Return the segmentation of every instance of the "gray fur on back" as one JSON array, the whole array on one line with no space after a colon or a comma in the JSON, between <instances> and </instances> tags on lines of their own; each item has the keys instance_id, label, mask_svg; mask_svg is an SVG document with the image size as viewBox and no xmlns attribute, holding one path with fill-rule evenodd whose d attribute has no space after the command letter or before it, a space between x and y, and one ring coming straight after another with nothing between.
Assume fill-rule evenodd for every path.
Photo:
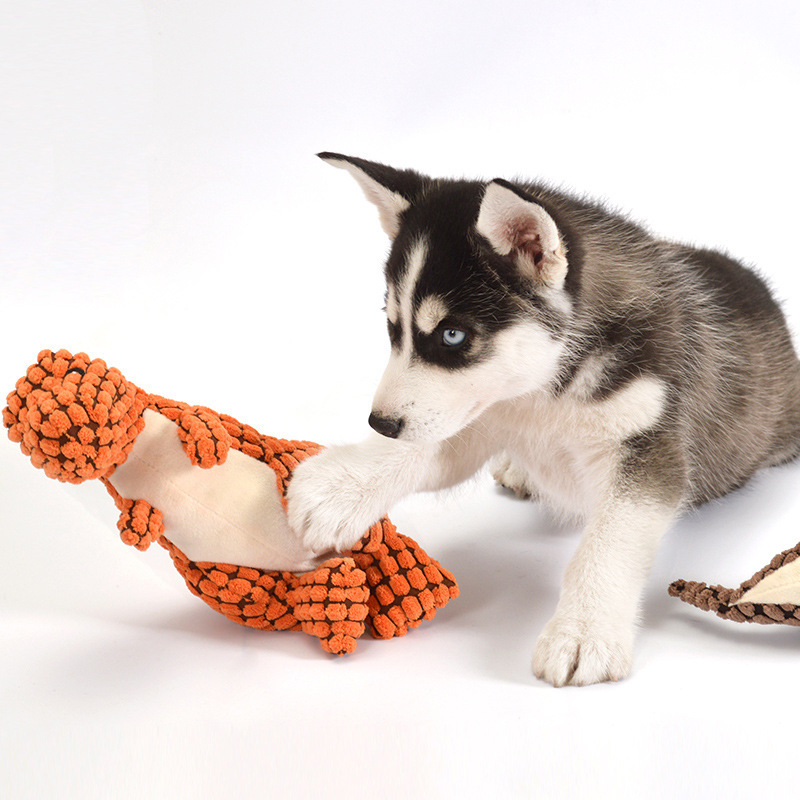
<instances>
[{"instance_id":1,"label":"gray fur on back","mask_svg":"<svg viewBox=\"0 0 800 800\"><path fill-rule=\"evenodd\" d=\"M601 355L608 365L595 390L598 394L612 392L636 374L651 373L663 378L670 389L668 412L657 428L632 445L644 447L664 433L681 450L663 461L674 471L676 459L683 462L686 479L683 501L690 506L718 497L744 484L758 468L791 460L800 453L800 367L783 314L763 280L752 271L719 252L659 240L640 227L602 209L532 184L522 187L560 218L578 252L573 288L575 315L563 333L571 339L571 362L566 364L556 391L565 391L577 366L590 354ZM671 476L664 475L665 490Z\"/></svg>"}]
</instances>

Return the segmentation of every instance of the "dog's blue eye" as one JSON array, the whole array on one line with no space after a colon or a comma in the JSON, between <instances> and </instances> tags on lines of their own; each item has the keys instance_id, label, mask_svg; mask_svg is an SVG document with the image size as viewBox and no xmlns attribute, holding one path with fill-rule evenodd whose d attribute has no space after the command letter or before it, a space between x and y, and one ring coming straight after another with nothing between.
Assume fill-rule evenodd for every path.
<instances>
[{"instance_id":1,"label":"dog's blue eye","mask_svg":"<svg viewBox=\"0 0 800 800\"><path fill-rule=\"evenodd\" d=\"M442 341L445 346L452 347L456 347L462 345L466 339L466 334L464 331L456 329L445 329L442 333Z\"/></svg>"}]
</instances>

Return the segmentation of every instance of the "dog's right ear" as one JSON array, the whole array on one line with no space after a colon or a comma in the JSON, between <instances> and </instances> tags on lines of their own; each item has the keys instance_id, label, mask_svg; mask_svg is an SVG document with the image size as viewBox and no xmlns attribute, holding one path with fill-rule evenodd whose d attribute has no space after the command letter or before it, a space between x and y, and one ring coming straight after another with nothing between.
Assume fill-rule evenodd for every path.
<instances>
[{"instance_id":1,"label":"dog's right ear","mask_svg":"<svg viewBox=\"0 0 800 800\"><path fill-rule=\"evenodd\" d=\"M425 177L411 170L397 170L382 164L362 159L329 152L322 152L317 155L331 165L348 171L356 180L369 200L378 207L381 225L390 239L394 239L399 231L401 215L407 210L424 186Z\"/></svg>"},{"instance_id":2,"label":"dog's right ear","mask_svg":"<svg viewBox=\"0 0 800 800\"><path fill-rule=\"evenodd\" d=\"M502 179L496 179L487 184L476 225L477 232L484 237L498 254L511 257L522 277L535 283L558 289L563 286L568 267L565 248L554 220L542 206L528 198L520 188Z\"/></svg>"}]
</instances>

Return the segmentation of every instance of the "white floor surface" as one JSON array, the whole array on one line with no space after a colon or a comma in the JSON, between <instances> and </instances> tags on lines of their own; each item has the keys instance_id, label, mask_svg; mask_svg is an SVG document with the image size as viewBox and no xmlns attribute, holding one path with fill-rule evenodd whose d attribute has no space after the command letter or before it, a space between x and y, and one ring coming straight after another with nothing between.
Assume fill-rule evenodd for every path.
<instances>
[{"instance_id":1,"label":"white floor surface","mask_svg":"<svg viewBox=\"0 0 800 800\"><path fill-rule=\"evenodd\" d=\"M40 349L65 347L103 357L149 391L228 412L270 434L332 442L364 437L371 396L387 357L381 264L388 248L375 213L346 175L313 158L316 151L333 150L443 175L537 176L607 199L665 235L727 249L763 270L783 301L794 332L800 330L798 102L800 95L800 11L790 2L367 3L80 0L11 2L0 7L0 49L8 66L0 85L4 119L0 127L0 397L10 390ZM160 547L142 554L119 543L112 503L98 485L61 486L34 469L11 443L0 441L0 797L5 798L568 798L783 798L795 796L800 630L726 623L667 597L667 584L680 577L736 586L800 537L800 465L765 472L744 490L685 519L667 536L650 579L632 677L620 684L556 690L531 677L533 642L555 607L561 574L580 531L561 527L535 506L501 494L486 475L444 496L409 498L391 512L395 523L457 575L462 594L432 621L400 640L362 640L353 656L332 659L304 634L267 634L239 628L191 597Z\"/></svg>"}]
</instances>

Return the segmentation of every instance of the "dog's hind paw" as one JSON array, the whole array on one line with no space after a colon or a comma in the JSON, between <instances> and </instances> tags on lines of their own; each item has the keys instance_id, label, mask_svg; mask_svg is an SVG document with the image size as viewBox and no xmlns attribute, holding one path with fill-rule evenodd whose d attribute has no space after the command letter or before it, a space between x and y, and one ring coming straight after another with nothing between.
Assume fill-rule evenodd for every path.
<instances>
[{"instance_id":1,"label":"dog's hind paw","mask_svg":"<svg viewBox=\"0 0 800 800\"><path fill-rule=\"evenodd\" d=\"M499 457L492 463L491 468L492 475L498 485L512 492L521 499L536 499L536 493L530 484L526 471L520 467L508 456L504 454Z\"/></svg>"}]
</instances>

